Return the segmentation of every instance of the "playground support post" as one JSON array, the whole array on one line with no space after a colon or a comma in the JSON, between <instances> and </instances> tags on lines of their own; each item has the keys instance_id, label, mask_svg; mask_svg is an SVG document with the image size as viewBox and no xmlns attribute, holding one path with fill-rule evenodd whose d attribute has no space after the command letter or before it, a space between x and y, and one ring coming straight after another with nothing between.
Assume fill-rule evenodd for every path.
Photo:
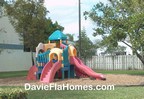
<instances>
[{"instance_id":1,"label":"playground support post","mask_svg":"<svg viewBox=\"0 0 144 99\"><path fill-rule=\"evenodd\" d=\"M79 5L79 13L78 11L79 15L79 57L81 57L81 1L79 0L78 7Z\"/></svg>"}]
</instances>

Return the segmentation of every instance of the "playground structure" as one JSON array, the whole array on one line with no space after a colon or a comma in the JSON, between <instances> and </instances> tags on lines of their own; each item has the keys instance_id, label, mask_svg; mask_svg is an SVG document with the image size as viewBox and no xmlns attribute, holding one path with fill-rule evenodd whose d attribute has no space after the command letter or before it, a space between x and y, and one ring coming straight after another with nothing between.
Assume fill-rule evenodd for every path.
<instances>
[{"instance_id":1,"label":"playground structure","mask_svg":"<svg viewBox=\"0 0 144 99\"><path fill-rule=\"evenodd\" d=\"M33 80L40 79L41 82L43 82L49 83L53 82L54 78L62 78L60 79L69 78L74 78L75 76L80 77L91 77L95 79L106 80L106 78L101 74L94 72L92 69L85 65L83 63L77 56L77 51L73 45L68 45L67 42L67 36L62 33L61 31L57 30L50 35L48 39L49 40L47 44L39 43L37 47L36 48L36 65L32 66L29 71L27 76L27 80Z\"/></svg>"}]
</instances>

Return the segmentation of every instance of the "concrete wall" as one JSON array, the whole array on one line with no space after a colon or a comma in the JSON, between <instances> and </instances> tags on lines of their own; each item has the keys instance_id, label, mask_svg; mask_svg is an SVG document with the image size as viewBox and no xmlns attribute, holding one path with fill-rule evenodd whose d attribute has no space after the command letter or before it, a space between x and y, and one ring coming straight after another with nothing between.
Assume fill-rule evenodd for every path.
<instances>
[{"instance_id":1,"label":"concrete wall","mask_svg":"<svg viewBox=\"0 0 144 99\"><path fill-rule=\"evenodd\" d=\"M0 29L2 29L0 32L0 43L5 44L23 44L23 42L19 40L20 36L19 38L18 32L17 34L13 27L10 23L8 17L3 17L1 18L0 19Z\"/></svg>"},{"instance_id":2,"label":"concrete wall","mask_svg":"<svg viewBox=\"0 0 144 99\"><path fill-rule=\"evenodd\" d=\"M29 70L29 67L30 69L32 63L31 62L31 54L28 52L23 52L23 50L18 50L4 49L0 54L0 72L5 71L18 71L25 70Z\"/></svg>"},{"instance_id":3,"label":"concrete wall","mask_svg":"<svg viewBox=\"0 0 144 99\"><path fill-rule=\"evenodd\" d=\"M24 53L23 48L19 49L15 48L11 49L11 48L5 48L0 46L0 72L3 71L13 71L28 70L30 68L31 64L31 53L29 52L25 52ZM22 47L23 42L19 40L19 36L18 33L16 33L13 27L10 23L8 19L8 17L3 17L1 18L0 19L0 44L2 45L6 45L8 47L8 45L12 45L10 44L17 45L21 45Z\"/></svg>"}]
</instances>

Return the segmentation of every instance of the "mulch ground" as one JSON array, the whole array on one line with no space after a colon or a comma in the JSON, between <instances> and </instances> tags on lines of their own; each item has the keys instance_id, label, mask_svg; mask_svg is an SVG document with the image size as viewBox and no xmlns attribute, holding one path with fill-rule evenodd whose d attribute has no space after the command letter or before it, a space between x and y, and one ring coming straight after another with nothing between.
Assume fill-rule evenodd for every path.
<instances>
[{"instance_id":1,"label":"mulch ground","mask_svg":"<svg viewBox=\"0 0 144 99\"><path fill-rule=\"evenodd\" d=\"M123 74L116 74L118 75L114 74L116 75L112 74L108 74L104 76L108 79L106 81L98 80L92 80L89 78L84 78L76 79L78 78L71 79L67 79L63 80L59 79L54 79L56 80L52 83L55 83L59 85L63 84L78 85L91 85L95 86L96 85L113 85L122 86L137 85L144 85L144 76L127 75ZM24 86L25 83L28 83L33 85L37 85L42 84L39 80L34 80L30 81L26 80L26 77L16 77L14 78L8 78L0 79L0 86Z\"/></svg>"}]
</instances>

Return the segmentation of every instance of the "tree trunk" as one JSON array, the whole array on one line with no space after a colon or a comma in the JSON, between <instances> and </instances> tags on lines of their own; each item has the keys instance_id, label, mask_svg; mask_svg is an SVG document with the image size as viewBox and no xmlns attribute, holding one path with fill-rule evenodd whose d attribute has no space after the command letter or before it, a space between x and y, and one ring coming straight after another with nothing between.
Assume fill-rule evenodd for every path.
<instances>
[{"instance_id":1,"label":"tree trunk","mask_svg":"<svg viewBox=\"0 0 144 99\"><path fill-rule=\"evenodd\" d=\"M139 58L143 65L143 69L144 67L144 57L138 53L136 49L135 49L130 45L123 41L121 41L132 49L135 54L136 52L136 56Z\"/></svg>"},{"instance_id":2,"label":"tree trunk","mask_svg":"<svg viewBox=\"0 0 144 99\"><path fill-rule=\"evenodd\" d=\"M136 54L137 56L143 64L143 69L144 67L144 57L141 56L143 55L140 55L137 51Z\"/></svg>"},{"instance_id":3,"label":"tree trunk","mask_svg":"<svg viewBox=\"0 0 144 99\"><path fill-rule=\"evenodd\" d=\"M31 54L32 66L34 65L34 61L33 52L31 49Z\"/></svg>"}]
</instances>

